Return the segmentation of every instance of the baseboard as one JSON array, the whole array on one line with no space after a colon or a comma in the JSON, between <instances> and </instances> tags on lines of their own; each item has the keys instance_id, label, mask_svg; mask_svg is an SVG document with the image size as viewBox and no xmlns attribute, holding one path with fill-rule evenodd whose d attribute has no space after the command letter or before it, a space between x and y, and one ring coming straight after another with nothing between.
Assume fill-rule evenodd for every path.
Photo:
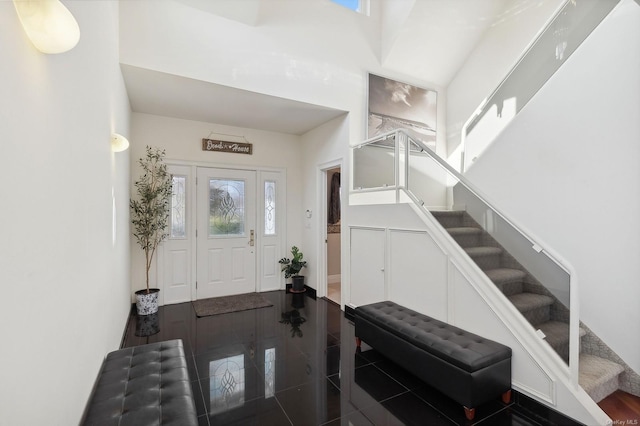
<instances>
[{"instance_id":1,"label":"baseboard","mask_svg":"<svg viewBox=\"0 0 640 426\"><path fill-rule=\"evenodd\" d=\"M355 309L352 307L348 305L345 305L344 315L348 320L353 321L355 317Z\"/></svg>"},{"instance_id":2,"label":"baseboard","mask_svg":"<svg viewBox=\"0 0 640 426\"><path fill-rule=\"evenodd\" d=\"M535 415L549 424L560 425L574 425L578 426L583 425L575 420L557 411L552 409L529 397L513 389L513 395L512 402L517 406L528 412L529 415Z\"/></svg>"},{"instance_id":3,"label":"baseboard","mask_svg":"<svg viewBox=\"0 0 640 426\"><path fill-rule=\"evenodd\" d=\"M336 283L340 283L341 281L341 274L332 274L334 275L329 275L327 276L327 280L328 284Z\"/></svg>"},{"instance_id":4,"label":"baseboard","mask_svg":"<svg viewBox=\"0 0 640 426\"><path fill-rule=\"evenodd\" d=\"M305 286L305 290L304 294L311 298L315 300L317 298L317 294L316 289L310 287L306 285ZM286 284L286 288L285 289L286 293L291 293L292 284Z\"/></svg>"},{"instance_id":5,"label":"baseboard","mask_svg":"<svg viewBox=\"0 0 640 426\"><path fill-rule=\"evenodd\" d=\"M125 325L121 339L119 349L123 349L124 347L125 342L130 323L131 322L133 317L136 312L136 304L132 302L129 314L126 322Z\"/></svg>"}]
</instances>

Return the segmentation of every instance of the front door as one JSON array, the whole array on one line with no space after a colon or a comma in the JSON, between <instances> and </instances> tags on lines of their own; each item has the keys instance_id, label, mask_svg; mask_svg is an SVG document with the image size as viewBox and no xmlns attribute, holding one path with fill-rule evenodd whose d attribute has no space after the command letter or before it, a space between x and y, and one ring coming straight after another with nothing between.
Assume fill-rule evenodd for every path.
<instances>
[{"instance_id":1,"label":"front door","mask_svg":"<svg viewBox=\"0 0 640 426\"><path fill-rule=\"evenodd\" d=\"M252 171L211 168L197 168L197 299L247 293L256 291L256 212L255 208L256 192L256 172Z\"/></svg>"}]
</instances>

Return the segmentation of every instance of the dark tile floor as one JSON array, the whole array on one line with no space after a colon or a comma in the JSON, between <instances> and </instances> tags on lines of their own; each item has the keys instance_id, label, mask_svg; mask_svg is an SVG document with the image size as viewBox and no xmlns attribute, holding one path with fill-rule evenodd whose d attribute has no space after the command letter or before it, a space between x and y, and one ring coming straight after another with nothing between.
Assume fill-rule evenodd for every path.
<instances>
[{"instance_id":1,"label":"dark tile floor","mask_svg":"<svg viewBox=\"0 0 640 426\"><path fill-rule=\"evenodd\" d=\"M357 353L353 325L336 305L323 299L315 300L302 294L293 294L278 291L261 294L273 303L272 307L201 318L197 318L191 304L186 303L161 307L153 328L160 331L148 337L136 337L136 326L140 330L138 319L133 313L126 331L123 347L179 338L184 341L200 425L329 425L333 426L370 425L532 425L575 424L566 419L534 408L524 396L516 394L515 402L505 406L500 399L477 408L475 422L465 420L463 408L425 384L363 343L362 351ZM293 310L306 320L297 326L280 322L286 313L291 319Z\"/></svg>"}]
</instances>

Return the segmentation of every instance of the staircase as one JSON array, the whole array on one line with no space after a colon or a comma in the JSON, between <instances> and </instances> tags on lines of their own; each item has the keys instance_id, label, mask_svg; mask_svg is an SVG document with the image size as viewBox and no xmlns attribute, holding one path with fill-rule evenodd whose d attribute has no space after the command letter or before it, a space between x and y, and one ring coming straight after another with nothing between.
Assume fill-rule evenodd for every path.
<instances>
[{"instance_id":1,"label":"staircase","mask_svg":"<svg viewBox=\"0 0 640 426\"><path fill-rule=\"evenodd\" d=\"M430 211L433 215L453 238L536 330L540 330L545 336L545 340L566 363L569 358L569 310L559 301L506 251L464 211ZM598 402L619 388L619 376L624 371L624 367L614 362L594 355L583 353L581 344L581 352L579 362L579 383L595 402ZM580 338L586 333L581 327Z\"/></svg>"}]
</instances>

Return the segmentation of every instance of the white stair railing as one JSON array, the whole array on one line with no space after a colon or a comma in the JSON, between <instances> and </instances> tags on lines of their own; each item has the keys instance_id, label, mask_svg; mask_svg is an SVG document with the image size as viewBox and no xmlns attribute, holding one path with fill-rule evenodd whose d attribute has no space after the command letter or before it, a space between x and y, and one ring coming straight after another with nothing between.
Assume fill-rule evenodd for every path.
<instances>
[{"instance_id":1,"label":"white stair railing","mask_svg":"<svg viewBox=\"0 0 640 426\"><path fill-rule=\"evenodd\" d=\"M429 206L422 197L417 196L420 186L419 179L414 178L416 174L411 167L413 158L427 158L448 177L444 180L442 175L433 177L437 172L430 166L431 176L426 176L422 172L421 177L429 182L433 193L433 182L442 182L441 193L448 197L450 206L455 203L452 199L453 187L460 185L489 208L492 213L528 242L534 253L543 255L568 276L568 308L570 313L569 326L569 372L571 385L577 389L579 385L579 310L578 281L576 271L570 263L546 244L532 232L505 214L480 190L418 139L411 136L409 130L399 129L370 139L353 147L352 185L351 196L384 194L376 198L375 203L391 203L412 202L426 215L430 215ZM392 167L392 174L387 168Z\"/></svg>"}]
</instances>

